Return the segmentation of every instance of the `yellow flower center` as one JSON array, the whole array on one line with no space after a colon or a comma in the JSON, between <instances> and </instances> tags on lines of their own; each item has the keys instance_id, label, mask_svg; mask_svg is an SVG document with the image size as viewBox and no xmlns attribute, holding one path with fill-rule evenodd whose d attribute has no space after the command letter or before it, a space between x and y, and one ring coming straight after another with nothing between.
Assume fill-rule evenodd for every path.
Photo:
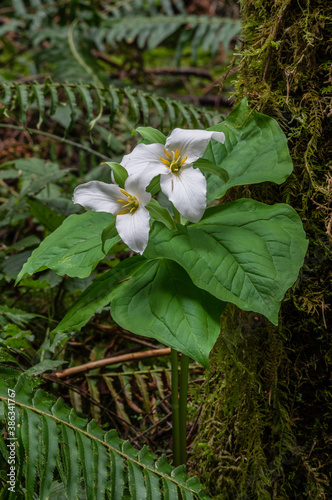
<instances>
[{"instance_id":1,"label":"yellow flower center","mask_svg":"<svg viewBox=\"0 0 332 500\"><path fill-rule=\"evenodd\" d=\"M167 159L163 158L160 158L161 162L166 165L167 168L171 170L171 172L175 174L176 175L187 159L187 157L181 158L178 148L175 152L171 150L171 155L165 148L164 151L167 157Z\"/></svg>"},{"instance_id":2,"label":"yellow flower center","mask_svg":"<svg viewBox=\"0 0 332 500\"><path fill-rule=\"evenodd\" d=\"M126 190L120 188L121 193L127 197L127 200L119 199L118 202L124 205L123 210L118 213L117 215L121 215L129 213L134 213L137 209L139 205L139 202L136 197L131 195L125 191Z\"/></svg>"}]
</instances>

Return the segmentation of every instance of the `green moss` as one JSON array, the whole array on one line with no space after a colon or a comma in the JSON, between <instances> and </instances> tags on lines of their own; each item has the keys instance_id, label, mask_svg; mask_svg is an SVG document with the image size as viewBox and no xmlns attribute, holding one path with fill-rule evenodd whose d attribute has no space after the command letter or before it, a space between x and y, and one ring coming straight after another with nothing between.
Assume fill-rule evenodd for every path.
<instances>
[{"instance_id":1,"label":"green moss","mask_svg":"<svg viewBox=\"0 0 332 500\"><path fill-rule=\"evenodd\" d=\"M228 201L246 195L267 203L288 202L299 212L310 240L308 255L297 282L287 294L281 309L279 327L274 327L259 315L245 313L229 305L223 321L222 333L212 358L211 374L205 386L206 398L201 413L199 430L192 448L192 463L214 499L327 499L332 497L331 470L332 442L331 438L332 416L332 344L331 340L332 280L331 246L332 208L331 146L332 128L331 65L332 5L324 1L299 2L294 0L268 1L241 0L244 25L243 42L236 93L238 101L246 94L252 107L277 119L287 135L295 171L283 186L268 184L233 189L226 196Z\"/></svg>"}]
</instances>

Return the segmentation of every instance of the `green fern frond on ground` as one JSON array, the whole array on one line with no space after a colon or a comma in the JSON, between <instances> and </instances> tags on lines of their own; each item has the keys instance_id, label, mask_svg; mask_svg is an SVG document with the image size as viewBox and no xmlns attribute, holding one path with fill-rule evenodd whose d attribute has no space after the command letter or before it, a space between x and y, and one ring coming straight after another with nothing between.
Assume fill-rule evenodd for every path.
<instances>
[{"instance_id":1,"label":"green fern frond on ground","mask_svg":"<svg viewBox=\"0 0 332 500\"><path fill-rule=\"evenodd\" d=\"M190 128L201 128L205 126L211 126L221 121L221 113L213 112L190 105L168 98L161 97L154 94L127 88L123 89L117 88L101 88L91 85L55 83L47 79L44 83L18 84L0 83L0 101L2 105L0 109L0 115L9 116L14 113L18 115L20 121L25 125L27 109L37 108L39 113L38 128L41 126L46 114L53 115L59 107L70 106L71 122L68 129L77 121L79 108L85 108L85 119L89 124L90 131L99 119L107 115L112 123L117 112L121 111L132 116L137 123L148 123L152 116L156 117L162 125L165 115L168 116L168 127L173 128L180 125L186 125Z\"/></svg>"},{"instance_id":2,"label":"green fern frond on ground","mask_svg":"<svg viewBox=\"0 0 332 500\"><path fill-rule=\"evenodd\" d=\"M107 51L107 43L113 47L123 42L131 44L135 41L139 49L152 50L163 43L176 33L176 57L178 64L185 48L190 48L192 60L196 62L199 49L215 58L221 43L226 53L231 42L241 31L241 20L224 17L187 14L183 3L166 0L159 2L145 2L141 0L133 2L118 2L108 8L102 9L98 16L94 16L88 5L72 6L70 12L65 11L65 6L58 2L52 2L45 4L41 2L32 2L27 6L17 0L14 3L14 17L12 22L16 23L20 20L19 28L22 29L22 34L32 40L34 47L40 46L43 41L51 41L49 50L43 51L55 53L57 45L66 39L73 24L78 24L77 28L80 32L80 38L90 42L99 50ZM54 18L59 18L61 22L54 25ZM14 24L11 29L16 29ZM68 55L62 53L63 57Z\"/></svg>"},{"instance_id":3,"label":"green fern frond on ground","mask_svg":"<svg viewBox=\"0 0 332 500\"><path fill-rule=\"evenodd\" d=\"M231 40L241 32L241 21L227 18L211 17L207 16L179 15L173 16L161 15L157 15L153 17L145 17L141 16L133 17L124 17L120 19L112 19L105 21L102 27L105 31L106 40L113 46L122 41L126 41L132 43L135 39L140 50L145 48L152 50L162 43L174 33L180 29L176 50L178 62L186 45L191 47L191 56L196 62L198 49L201 48L205 52L210 52L213 58L216 56L220 44L223 44L225 51L228 51Z\"/></svg>"},{"instance_id":4,"label":"green fern frond on ground","mask_svg":"<svg viewBox=\"0 0 332 500\"><path fill-rule=\"evenodd\" d=\"M0 453L9 467L11 457L15 456L16 493L25 491L25 498L48 498L57 481L63 483L63 493L67 499L86 498L90 500L107 498L118 499L130 494L130 498L139 500L146 499L156 500L169 499L178 500L178 491L182 498L187 500L194 499L209 500L196 478L187 475L183 466L175 468L169 465L165 456L158 458L145 447L140 450L133 448L130 443L119 438L115 430L106 432L97 427L95 422L79 417L76 412L65 405L62 399L57 400L47 393L37 388L38 382L21 374L15 386L10 386L0 377L0 402L3 406L6 421L4 434L0 434ZM8 489L8 484L4 480L5 472L0 470L0 477L3 483L3 495ZM15 419L15 432L9 423ZM13 450L6 445L15 443ZM9 439L14 431L16 439ZM35 496L38 489L40 496Z\"/></svg>"}]
</instances>

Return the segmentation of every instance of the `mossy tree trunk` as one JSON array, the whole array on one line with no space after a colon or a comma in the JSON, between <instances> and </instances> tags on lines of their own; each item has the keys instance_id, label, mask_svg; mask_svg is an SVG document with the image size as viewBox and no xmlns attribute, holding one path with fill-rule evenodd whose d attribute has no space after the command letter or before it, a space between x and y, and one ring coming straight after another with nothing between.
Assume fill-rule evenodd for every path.
<instances>
[{"instance_id":1,"label":"mossy tree trunk","mask_svg":"<svg viewBox=\"0 0 332 500\"><path fill-rule=\"evenodd\" d=\"M206 397L201 414L199 430L193 448L192 459L200 472L200 477L213 499L332 499L332 376L332 291L331 243L332 239L332 128L331 124L332 110L332 3L324 1L278 0L240 0L244 29L237 85L238 101L246 94L252 107L276 119L287 135L295 172L283 186L264 184L258 186L234 189L227 196L232 199L247 195L267 203L286 202L291 204L302 218L310 243L306 260L297 282L287 293L280 312L279 327L275 327L257 314L242 312L228 305L220 338L212 359L211 375L206 385Z\"/></svg>"}]
</instances>

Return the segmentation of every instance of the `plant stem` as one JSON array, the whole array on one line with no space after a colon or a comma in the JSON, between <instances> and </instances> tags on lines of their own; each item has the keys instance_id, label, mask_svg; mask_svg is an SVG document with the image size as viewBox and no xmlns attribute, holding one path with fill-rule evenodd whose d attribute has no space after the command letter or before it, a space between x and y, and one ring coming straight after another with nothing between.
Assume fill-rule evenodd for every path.
<instances>
[{"instance_id":1,"label":"plant stem","mask_svg":"<svg viewBox=\"0 0 332 500\"><path fill-rule=\"evenodd\" d=\"M187 419L187 405L188 385L189 363L189 356L182 354L181 361L180 386L179 409L179 422L180 444L180 464L186 464L186 449L187 439L186 441L187 433L187 425L186 427Z\"/></svg>"},{"instance_id":2,"label":"plant stem","mask_svg":"<svg viewBox=\"0 0 332 500\"><path fill-rule=\"evenodd\" d=\"M172 372L171 385L171 394L172 416L172 423L173 445L173 465L176 466L180 465L180 438L179 415L179 408L178 385L178 354L175 349L171 349L171 368Z\"/></svg>"}]
</instances>

